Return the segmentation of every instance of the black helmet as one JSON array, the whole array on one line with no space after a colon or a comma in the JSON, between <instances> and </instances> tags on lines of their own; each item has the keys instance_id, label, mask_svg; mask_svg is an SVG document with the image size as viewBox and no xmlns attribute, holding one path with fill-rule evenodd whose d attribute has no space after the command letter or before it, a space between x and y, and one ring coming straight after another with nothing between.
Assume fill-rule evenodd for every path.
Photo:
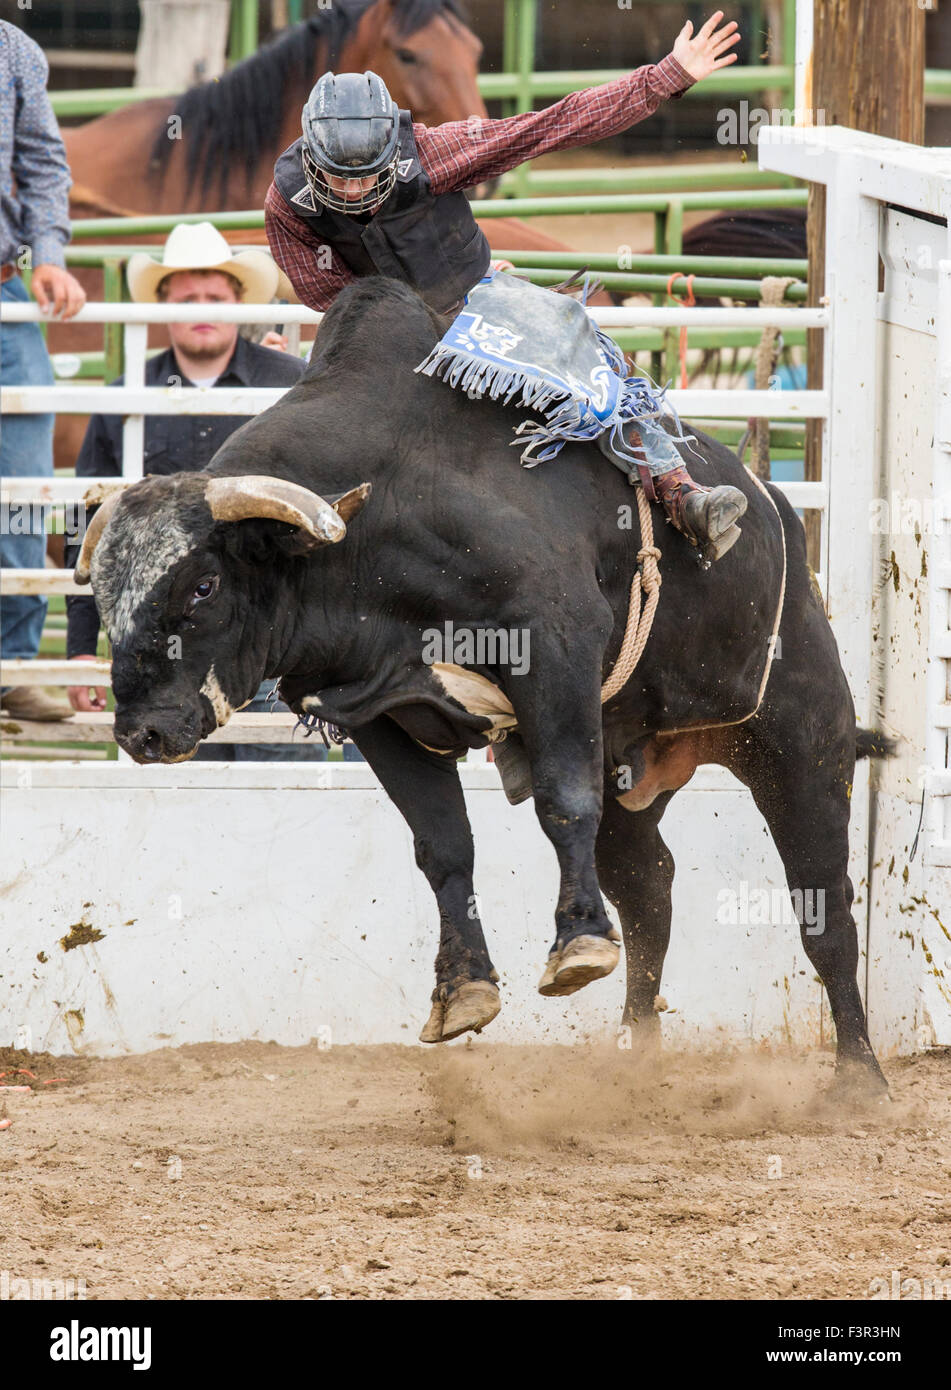
<instances>
[{"instance_id":1,"label":"black helmet","mask_svg":"<svg viewBox=\"0 0 951 1390\"><path fill-rule=\"evenodd\" d=\"M302 156L304 173L315 199L337 212L356 213L369 211L389 195L395 185L399 153L399 108L392 100L383 81L374 72L323 75L314 87L302 113ZM343 179L364 179L375 176L378 182L358 199L346 199L332 191L326 180L327 175Z\"/></svg>"}]
</instances>

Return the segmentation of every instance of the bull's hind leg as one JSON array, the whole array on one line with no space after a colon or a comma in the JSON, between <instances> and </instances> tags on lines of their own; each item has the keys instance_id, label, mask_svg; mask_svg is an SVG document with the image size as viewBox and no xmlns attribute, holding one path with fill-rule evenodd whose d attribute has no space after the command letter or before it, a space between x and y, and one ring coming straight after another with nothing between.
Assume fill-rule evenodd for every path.
<instances>
[{"instance_id":1,"label":"bull's hind leg","mask_svg":"<svg viewBox=\"0 0 951 1390\"><path fill-rule=\"evenodd\" d=\"M854 725L849 721L844 730L825 727L800 711L797 717L780 721L757 718L736 734L736 757L729 762L733 771L747 783L768 825L783 862L805 952L827 991L837 1037L837 1083L851 1085L857 1079L876 1092L888 1089L870 1044L865 1013L856 978L859 955L857 932L851 909L854 893L848 874L848 833L855 744Z\"/></svg>"},{"instance_id":2,"label":"bull's hind leg","mask_svg":"<svg viewBox=\"0 0 951 1390\"><path fill-rule=\"evenodd\" d=\"M416 861L434 891L440 915L440 944L435 964L436 981L430 1017L419 1037L424 1042L446 1041L467 1031L479 1031L499 1013L500 1005L496 973L489 957L473 888L473 840L455 761L427 752L386 716L355 731L354 740L413 832Z\"/></svg>"},{"instance_id":3,"label":"bull's hind leg","mask_svg":"<svg viewBox=\"0 0 951 1390\"><path fill-rule=\"evenodd\" d=\"M614 797L606 800L596 846L597 869L601 886L620 916L625 952L628 985L622 1023L631 1028L639 1050L659 1045L660 1029L655 1003L659 994L664 961L669 942L671 921L671 892L674 874L674 860L660 833L659 823L673 792L660 795L648 808L634 813L623 808Z\"/></svg>"}]
</instances>

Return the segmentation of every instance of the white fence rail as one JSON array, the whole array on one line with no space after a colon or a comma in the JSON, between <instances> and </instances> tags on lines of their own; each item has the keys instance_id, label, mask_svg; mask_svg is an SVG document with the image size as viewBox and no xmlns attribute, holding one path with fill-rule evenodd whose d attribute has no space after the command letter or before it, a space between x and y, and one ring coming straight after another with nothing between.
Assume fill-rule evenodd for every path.
<instances>
[{"instance_id":1,"label":"white fence rail","mask_svg":"<svg viewBox=\"0 0 951 1390\"><path fill-rule=\"evenodd\" d=\"M53 412L64 414L97 413L127 415L254 415L276 403L286 392L280 388L226 388L72 386L59 384L49 387L12 386L4 388L3 413L11 414ZM781 419L828 418L829 393L815 390L671 389L666 398L682 416L692 414L724 419L746 419L754 416Z\"/></svg>"}]
</instances>

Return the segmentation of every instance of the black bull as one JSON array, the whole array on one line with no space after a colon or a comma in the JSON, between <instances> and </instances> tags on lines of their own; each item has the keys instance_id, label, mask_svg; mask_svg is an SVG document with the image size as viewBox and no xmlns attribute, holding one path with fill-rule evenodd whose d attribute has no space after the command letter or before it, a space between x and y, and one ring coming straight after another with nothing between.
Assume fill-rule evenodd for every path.
<instances>
[{"instance_id":1,"label":"black bull","mask_svg":"<svg viewBox=\"0 0 951 1390\"><path fill-rule=\"evenodd\" d=\"M803 528L783 496L770 488L775 508L728 449L696 431L701 459L685 455L698 482L731 482L749 498L741 542L705 573L688 543L654 514L664 587L641 664L621 692L602 707L600 690L621 646L639 543L633 489L592 445L573 445L536 471L523 470L511 448L514 412L412 373L445 328L412 292L392 280L366 280L344 291L324 321L311 369L281 401L234 433L205 472L150 479L133 486L91 524L77 574L88 564L112 644L117 741L140 761L184 758L269 676L281 676L281 694L298 713L315 714L346 728L412 829L418 863L435 893L441 921L433 1012L423 1036L432 1041L485 1025L498 1012L498 992L473 889L473 844L455 759L468 747L484 746L491 721L456 700L432 666L432 629L520 634L531 659L475 667L506 693L530 762L536 812L561 866L555 937L542 992L565 995L612 969L618 953L600 890L619 911L628 968L625 1019L653 1043L658 1026L654 1007L669 937L674 865L658 826L672 795L704 761L723 764L749 787L778 847L801 922L805 951L826 987L836 1027L839 1069L882 1086L856 981L858 950L847 870L849 805L857 743L853 705L828 622L806 566ZM754 716L784 570L780 519L788 560L779 649L761 705Z\"/></svg>"}]
</instances>

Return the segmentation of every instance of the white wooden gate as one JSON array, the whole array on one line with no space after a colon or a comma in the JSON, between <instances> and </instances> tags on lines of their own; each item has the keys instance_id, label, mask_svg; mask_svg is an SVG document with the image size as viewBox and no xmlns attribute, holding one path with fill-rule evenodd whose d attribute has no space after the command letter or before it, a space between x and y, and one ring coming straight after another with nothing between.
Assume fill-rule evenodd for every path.
<instances>
[{"instance_id":1,"label":"white wooden gate","mask_svg":"<svg viewBox=\"0 0 951 1390\"><path fill-rule=\"evenodd\" d=\"M951 779L947 743L951 717L951 300L951 150L922 148L840 127L761 131L759 163L827 186L826 291L834 310L834 326L826 345L824 381L833 401L823 451L830 482L829 532L832 539L828 605L861 721L897 738L897 756L874 767L868 813L867 1002L873 1039L883 1049L907 1051L934 1043L951 1044Z\"/></svg>"}]
</instances>

